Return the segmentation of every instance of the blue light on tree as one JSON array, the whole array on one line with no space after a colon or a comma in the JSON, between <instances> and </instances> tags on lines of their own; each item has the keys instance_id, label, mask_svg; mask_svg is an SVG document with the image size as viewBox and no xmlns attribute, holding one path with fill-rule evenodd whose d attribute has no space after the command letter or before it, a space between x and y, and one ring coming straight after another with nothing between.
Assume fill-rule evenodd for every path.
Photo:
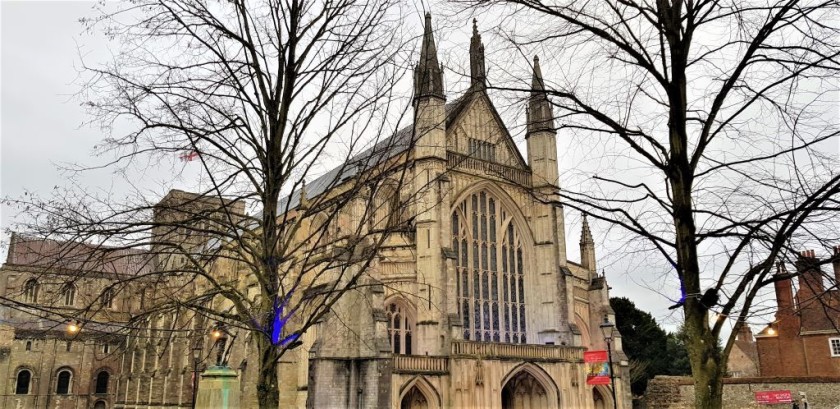
<instances>
[{"instance_id":1,"label":"blue light on tree","mask_svg":"<svg viewBox=\"0 0 840 409\"><path fill-rule=\"evenodd\" d=\"M282 337L284 326L294 311L290 312L288 315L284 315L284 309L291 295L287 295L282 302L279 301L279 297L275 299L273 310L273 314L271 326L271 331L270 338L273 346L284 346L295 341L300 337L300 333L293 333L285 337Z\"/></svg>"}]
</instances>

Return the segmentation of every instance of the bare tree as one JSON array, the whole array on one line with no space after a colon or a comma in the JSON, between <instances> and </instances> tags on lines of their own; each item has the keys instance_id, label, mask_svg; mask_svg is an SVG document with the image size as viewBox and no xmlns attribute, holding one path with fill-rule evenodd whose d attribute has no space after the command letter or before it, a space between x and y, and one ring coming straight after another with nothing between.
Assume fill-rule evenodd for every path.
<instances>
[{"instance_id":1,"label":"bare tree","mask_svg":"<svg viewBox=\"0 0 840 409\"><path fill-rule=\"evenodd\" d=\"M50 199L31 197L8 200L32 217L20 226L35 236L59 239L67 248L56 250L52 261L81 243L98 250L84 262L89 266L132 249L141 249L146 265L131 276L117 277L113 289L135 284L144 288L144 306L125 326L130 329L142 328L163 312L187 311L209 323L216 321L249 334L257 352L258 398L260 408L278 408L278 360L285 352L301 343L299 337L323 317L343 294L370 282L364 274L375 261L376 248L390 232L405 229L410 222L397 212L411 200L401 188L406 179L406 151L414 139L412 130L394 131L405 108L396 86L407 71L397 0L211 2L183 0L139 0L121 4L119 11L103 9L100 17L86 22L119 40L121 47L110 64L84 67L88 78L80 95L96 121L111 133L99 151L117 158L103 166L122 171L142 166L157 167L176 156L201 169L202 182L197 193L174 191L160 201L139 182L131 197L112 197L78 189ZM85 322L95 322L98 303L92 301L74 315ZM342 165L312 181L330 162ZM57 264L42 265L44 275L53 271Z\"/></svg>"},{"instance_id":2,"label":"bare tree","mask_svg":"<svg viewBox=\"0 0 840 409\"><path fill-rule=\"evenodd\" d=\"M836 115L840 53L837 1L819 1L619 1L464 0L470 7L488 8L509 18L501 32L514 44L516 52L538 50L555 69L546 71L546 92L559 112L557 127L585 137L589 153L604 155L588 186L562 191L563 203L631 232L633 250L654 252L673 267L670 274L679 279L682 295L673 299L683 311L697 408L720 408L727 357L739 328L745 323L765 287L790 275L774 275L774 264L808 246L836 244L840 187L837 145L839 126ZM722 349L717 348L726 320L730 316L736 322ZM530 88L503 84L496 88L525 92Z\"/></svg>"}]
</instances>

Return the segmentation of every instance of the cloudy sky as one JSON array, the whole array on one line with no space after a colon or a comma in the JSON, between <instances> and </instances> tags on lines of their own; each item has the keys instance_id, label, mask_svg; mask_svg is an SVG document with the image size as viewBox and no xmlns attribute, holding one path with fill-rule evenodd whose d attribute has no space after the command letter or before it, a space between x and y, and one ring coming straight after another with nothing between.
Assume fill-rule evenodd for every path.
<instances>
[{"instance_id":1,"label":"cloudy sky","mask_svg":"<svg viewBox=\"0 0 840 409\"><path fill-rule=\"evenodd\" d=\"M101 163L103 158L91 157L94 147L104 137L100 128L84 124L89 120L74 94L79 90L80 60L92 62L109 58L111 44L97 32L87 33L77 19L90 15L93 2L2 1L0 5L1 28L0 79L2 86L0 141L0 197L18 197L26 192L46 195L57 186L67 186L72 174L60 169L72 163L90 165ZM630 262L613 255L615 247L603 244L608 234L605 226L593 223L593 232L598 243L598 257L613 288L612 295L629 297L641 308L650 312L672 329L679 319L665 308L671 303L650 288L674 289L660 283L653 283L662 273L662 265L646 264L643 259ZM468 47L471 16L450 14L446 36L439 36L439 46L442 62L452 68L447 74L447 90L454 93L465 85L455 75ZM122 178L107 170L85 172L74 179L78 185L120 194ZM177 180L168 180L166 174L146 170L143 180L153 190L162 191L171 188L189 189L195 182L187 176ZM570 258L577 261L580 224L580 215L569 212L567 216L567 246ZM577 162L569 156L583 156L583 148L571 149L567 141L562 140L559 155L563 169L572 169ZM6 229L13 225L16 215L5 206L0 211L0 227ZM408 19L419 28L423 9L409 10ZM493 26L493 16L479 16L479 25L483 27ZM487 44L489 65L493 70L494 44ZM5 248L0 246L0 256L5 259ZM0 240L4 246L7 238L4 232Z\"/></svg>"}]
</instances>

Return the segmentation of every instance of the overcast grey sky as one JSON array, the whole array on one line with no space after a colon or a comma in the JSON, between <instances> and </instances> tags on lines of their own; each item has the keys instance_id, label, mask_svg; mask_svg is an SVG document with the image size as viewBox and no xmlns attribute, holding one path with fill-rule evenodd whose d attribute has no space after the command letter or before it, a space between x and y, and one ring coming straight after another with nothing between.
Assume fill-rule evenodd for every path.
<instances>
[{"instance_id":1,"label":"overcast grey sky","mask_svg":"<svg viewBox=\"0 0 840 409\"><path fill-rule=\"evenodd\" d=\"M109 42L97 33L85 33L77 19L91 14L92 1L24 1L18 2L2 1L0 5L0 41L0 84L2 88L0 140L0 197L17 197L28 191L44 195L56 186L68 184L67 174L60 171L57 166L67 163L95 164L102 159L90 157L94 147L104 135L97 127L81 126L88 119L73 94L78 90L77 79L80 56L91 61L107 58ZM606 227L593 222L593 231L598 247L598 262L604 267L614 296L625 296L673 328L678 316L665 309L671 302L647 288L655 277L661 274L661 265L645 264L643 259L630 261L616 257L613 246L605 245ZM448 64L465 55L469 45L468 34L471 28L471 16L464 15L464 24L438 39L442 62ZM83 186L119 192L121 180L108 171L85 172L77 182ZM580 215L567 211L567 246L570 259L577 260L580 225ZM188 178L173 181L157 178L153 172L146 174L149 189L188 188L195 182ZM581 155L582 147L573 152L561 135L559 158L562 167L569 169L577 163L570 155ZM462 89L456 74L451 69L447 74L447 89L452 100L457 90ZM0 227L7 228L13 223L15 215L7 208L1 208ZM493 69L494 45L485 40L488 54L488 66ZM488 27L494 20L493 16L479 16L479 26ZM409 17L418 28L423 9L419 8ZM5 245L8 238L3 232L0 256L5 262Z\"/></svg>"}]
</instances>

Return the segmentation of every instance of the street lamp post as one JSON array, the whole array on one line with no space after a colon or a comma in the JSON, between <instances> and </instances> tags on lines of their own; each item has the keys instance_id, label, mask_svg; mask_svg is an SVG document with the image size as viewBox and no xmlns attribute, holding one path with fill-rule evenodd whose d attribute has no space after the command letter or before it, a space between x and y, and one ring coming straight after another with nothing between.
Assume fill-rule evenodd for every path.
<instances>
[{"instance_id":1,"label":"street lamp post","mask_svg":"<svg viewBox=\"0 0 840 409\"><path fill-rule=\"evenodd\" d=\"M604 318L604 322L600 326L603 335L606 342L608 355L609 364L612 395L614 405L614 409L618 409L617 403L615 381L615 377L613 367L611 348L612 338L613 332L615 325L609 321L608 317L605 314Z\"/></svg>"},{"instance_id":2,"label":"street lamp post","mask_svg":"<svg viewBox=\"0 0 840 409\"><path fill-rule=\"evenodd\" d=\"M196 407L196 402L198 387L198 366L202 350L200 344L195 344L192 349L193 365L193 386L192 408L195 409Z\"/></svg>"}]
</instances>

